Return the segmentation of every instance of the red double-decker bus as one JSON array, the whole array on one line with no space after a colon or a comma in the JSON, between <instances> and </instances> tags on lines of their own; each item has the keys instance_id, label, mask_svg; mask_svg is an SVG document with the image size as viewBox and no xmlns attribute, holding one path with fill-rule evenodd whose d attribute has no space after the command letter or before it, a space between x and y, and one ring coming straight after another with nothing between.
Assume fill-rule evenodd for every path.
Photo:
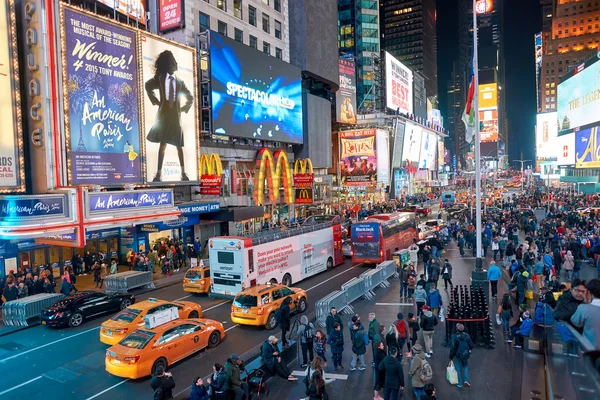
<instances>
[{"instance_id":1,"label":"red double-decker bus","mask_svg":"<svg viewBox=\"0 0 600 400\"><path fill-rule=\"evenodd\" d=\"M353 224L351 228L351 249L352 261L356 263L372 263L376 264L386 260L390 260L396 248L401 249L407 248L417 236L416 223L416 216L412 213L404 213L381 214L375 215L368 217L366 221Z\"/></svg>"}]
</instances>

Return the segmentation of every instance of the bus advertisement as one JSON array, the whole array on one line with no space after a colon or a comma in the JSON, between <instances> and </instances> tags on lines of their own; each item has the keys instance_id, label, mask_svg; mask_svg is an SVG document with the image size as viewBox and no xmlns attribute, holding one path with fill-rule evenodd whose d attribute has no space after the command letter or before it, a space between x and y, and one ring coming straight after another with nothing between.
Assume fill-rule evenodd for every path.
<instances>
[{"instance_id":1,"label":"bus advertisement","mask_svg":"<svg viewBox=\"0 0 600 400\"><path fill-rule=\"evenodd\" d=\"M368 217L366 221L353 224L351 230L351 249L352 261L355 263L372 263L377 264L387 260L391 260L394 252L407 248L412 244L413 240L417 238L416 223L416 216L412 213L393 213L391 214L379 214Z\"/></svg>"},{"instance_id":2,"label":"bus advertisement","mask_svg":"<svg viewBox=\"0 0 600 400\"><path fill-rule=\"evenodd\" d=\"M338 216L316 216L308 219L302 226L283 231L276 229L258 233L245 237L216 237L209 240L209 256L212 279L211 297L232 297L246 288L265 283L281 283L288 286L340 264L344 261L342 249L342 232L341 221Z\"/></svg>"}]
</instances>

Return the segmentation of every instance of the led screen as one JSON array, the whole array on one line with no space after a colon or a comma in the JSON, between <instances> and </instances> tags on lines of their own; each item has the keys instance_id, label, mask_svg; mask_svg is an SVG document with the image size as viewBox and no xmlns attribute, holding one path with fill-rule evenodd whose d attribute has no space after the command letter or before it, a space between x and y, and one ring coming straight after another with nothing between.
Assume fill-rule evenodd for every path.
<instances>
[{"instance_id":1,"label":"led screen","mask_svg":"<svg viewBox=\"0 0 600 400\"><path fill-rule=\"evenodd\" d=\"M588 127L594 124L600 120L600 62L597 62L584 69L582 65L574 69L574 75L558 85L558 98L557 102L558 120L558 132L567 132L577 128Z\"/></svg>"},{"instance_id":2,"label":"led screen","mask_svg":"<svg viewBox=\"0 0 600 400\"><path fill-rule=\"evenodd\" d=\"M558 149L557 156L557 165L571 165L575 164L575 134L571 133L566 135L558 136L556 140Z\"/></svg>"},{"instance_id":3,"label":"led screen","mask_svg":"<svg viewBox=\"0 0 600 400\"><path fill-rule=\"evenodd\" d=\"M406 121L406 125L404 137L403 152L402 160L408 160L416 164L419 162L419 158L421 147L422 128L418 126L411 122Z\"/></svg>"},{"instance_id":4,"label":"led screen","mask_svg":"<svg viewBox=\"0 0 600 400\"><path fill-rule=\"evenodd\" d=\"M536 158L547 158L556 157L559 150L557 146L557 112L547 113L537 114L536 131Z\"/></svg>"},{"instance_id":5,"label":"led screen","mask_svg":"<svg viewBox=\"0 0 600 400\"><path fill-rule=\"evenodd\" d=\"M411 70L395 58L390 54L385 52L386 72L386 103L387 107L395 111L411 114L413 113L413 74Z\"/></svg>"}]
</instances>

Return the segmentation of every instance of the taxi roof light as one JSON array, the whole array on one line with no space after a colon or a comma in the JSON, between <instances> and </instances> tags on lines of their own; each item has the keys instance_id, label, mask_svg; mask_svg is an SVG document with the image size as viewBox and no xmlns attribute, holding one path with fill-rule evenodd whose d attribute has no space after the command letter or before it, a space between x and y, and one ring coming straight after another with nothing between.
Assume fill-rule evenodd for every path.
<instances>
[{"instance_id":1,"label":"taxi roof light","mask_svg":"<svg viewBox=\"0 0 600 400\"><path fill-rule=\"evenodd\" d=\"M170 307L170 308L151 314L144 316L145 329L152 329L159 326L175 320L179 319L179 315L177 307Z\"/></svg>"},{"instance_id":2,"label":"taxi roof light","mask_svg":"<svg viewBox=\"0 0 600 400\"><path fill-rule=\"evenodd\" d=\"M157 299L152 297L147 299L149 300L147 301L153 302L157 302Z\"/></svg>"}]
</instances>

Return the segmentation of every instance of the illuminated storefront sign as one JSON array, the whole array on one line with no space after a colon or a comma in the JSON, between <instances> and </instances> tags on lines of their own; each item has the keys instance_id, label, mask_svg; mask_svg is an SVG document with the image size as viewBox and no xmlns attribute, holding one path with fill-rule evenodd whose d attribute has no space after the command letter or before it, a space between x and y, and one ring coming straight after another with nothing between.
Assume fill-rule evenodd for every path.
<instances>
[{"instance_id":1,"label":"illuminated storefront sign","mask_svg":"<svg viewBox=\"0 0 600 400\"><path fill-rule=\"evenodd\" d=\"M129 209L145 209L157 207L164 207L173 206L173 192L170 190L159 190L155 191L135 191L111 192L89 193L88 198L90 214L107 211Z\"/></svg>"},{"instance_id":2,"label":"illuminated storefront sign","mask_svg":"<svg viewBox=\"0 0 600 400\"><path fill-rule=\"evenodd\" d=\"M295 200L296 204L313 204L313 189L311 188L308 188L304 189L296 189L295 192Z\"/></svg>"},{"instance_id":3,"label":"illuminated storefront sign","mask_svg":"<svg viewBox=\"0 0 600 400\"><path fill-rule=\"evenodd\" d=\"M292 191L292 175L290 169L287 153L283 150L278 150L273 154L268 148L263 148L257 153L256 166L257 170L255 174L255 201L257 205L263 205L264 201L265 179L268 185L270 202L275 205L279 200L279 189L283 184L284 190L284 200L286 204L292 204L294 201L294 195Z\"/></svg>"},{"instance_id":4,"label":"illuminated storefront sign","mask_svg":"<svg viewBox=\"0 0 600 400\"><path fill-rule=\"evenodd\" d=\"M0 220L4 223L10 220L19 220L35 218L39 219L45 217L63 217L68 216L67 195L37 195L35 196L5 196L0 199Z\"/></svg>"},{"instance_id":5,"label":"illuminated storefront sign","mask_svg":"<svg viewBox=\"0 0 600 400\"><path fill-rule=\"evenodd\" d=\"M295 188L311 188L314 180L314 175L312 163L310 159L306 158L307 159L300 159L296 160L294 166L293 182ZM308 171L306 170L308 166Z\"/></svg>"},{"instance_id":6,"label":"illuminated storefront sign","mask_svg":"<svg viewBox=\"0 0 600 400\"><path fill-rule=\"evenodd\" d=\"M205 195L219 195L223 180L222 175L222 163L219 155L214 153L210 154L210 156L203 154L200 161L200 194Z\"/></svg>"}]
</instances>

